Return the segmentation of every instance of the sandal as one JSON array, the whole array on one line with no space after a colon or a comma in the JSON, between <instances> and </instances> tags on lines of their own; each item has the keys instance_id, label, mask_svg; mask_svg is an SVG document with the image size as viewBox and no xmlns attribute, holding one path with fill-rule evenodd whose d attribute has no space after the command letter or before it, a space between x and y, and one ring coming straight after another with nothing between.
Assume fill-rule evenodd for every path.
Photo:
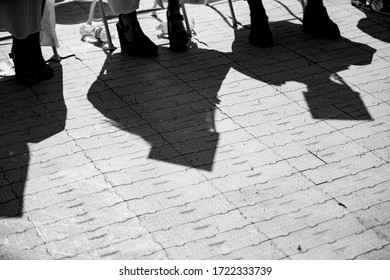
<instances>
[{"instance_id":1,"label":"sandal","mask_svg":"<svg viewBox=\"0 0 390 280\"><path fill-rule=\"evenodd\" d=\"M189 40L188 35L184 27L183 23L184 17L180 14L176 14L168 15L168 11L167 14L167 23L168 33L170 45L170 49L175 52L181 52L186 50L187 48L187 44Z\"/></svg>"},{"instance_id":2,"label":"sandal","mask_svg":"<svg viewBox=\"0 0 390 280\"><path fill-rule=\"evenodd\" d=\"M121 49L126 51L133 55L142 57L153 56L157 54L158 48L143 32L136 17L136 13L134 12L127 15L120 15L118 23L116 24L119 38L121 47ZM129 20L126 24L122 18L125 17Z\"/></svg>"}]
</instances>

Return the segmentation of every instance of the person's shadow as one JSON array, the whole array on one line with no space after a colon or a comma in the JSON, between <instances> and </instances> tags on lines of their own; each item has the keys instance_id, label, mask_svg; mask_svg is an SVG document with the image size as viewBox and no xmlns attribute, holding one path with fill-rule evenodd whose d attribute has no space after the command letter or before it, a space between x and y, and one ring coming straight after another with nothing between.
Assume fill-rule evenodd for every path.
<instances>
[{"instance_id":1,"label":"person's shadow","mask_svg":"<svg viewBox=\"0 0 390 280\"><path fill-rule=\"evenodd\" d=\"M134 58L119 52L107 57L99 76L90 89L88 95L89 101L115 125L128 132L142 137L152 147L148 158L204 170L211 171L219 139L219 134L215 127L216 110L221 110L218 94L228 72L233 69L253 79L277 86L290 81L301 83L307 86L304 96L313 118L326 119L370 120L371 116L357 93L339 78L331 80L332 74L346 69L351 65L366 65L370 63L375 50L367 46L344 39L338 42L310 40L307 44L316 45L309 48L303 48L306 37L292 36L299 41L300 48L294 49L293 44L289 44L289 49L280 45L267 49L259 49L248 44L248 29L235 30L235 38L231 52L220 52L212 50L193 48L182 54L166 55L169 50L160 50L160 55L153 60ZM286 22L280 22L276 26L291 37L291 32L301 32L301 26ZM262 95L262 87L256 93L260 101ZM339 102L343 106L337 110Z\"/></svg>"},{"instance_id":2,"label":"person's shadow","mask_svg":"<svg viewBox=\"0 0 390 280\"><path fill-rule=\"evenodd\" d=\"M307 87L303 92L305 100L313 118L325 120L329 119L352 120L373 120L360 97L360 93L355 91L345 82L339 73L347 69L351 66L361 66L371 64L375 50L367 45L351 41L345 38L338 40L314 39L302 33L302 25L286 21L269 23L274 34L277 45L271 48L259 50L248 45L247 40L248 32L236 32L232 48L232 53L227 56L245 68L252 67L243 73L271 85L281 86L288 82L297 82ZM284 94L294 100L293 93L287 90Z\"/></svg>"},{"instance_id":3,"label":"person's shadow","mask_svg":"<svg viewBox=\"0 0 390 280\"><path fill-rule=\"evenodd\" d=\"M52 67L55 73L55 77L38 85L31 88L10 83L0 84L2 103L0 114L0 217L21 217L23 214L23 199L30 161L30 150L28 144L33 143L38 143L64 130L67 111L63 97L62 68L61 64L56 64Z\"/></svg>"},{"instance_id":4,"label":"person's shadow","mask_svg":"<svg viewBox=\"0 0 390 280\"><path fill-rule=\"evenodd\" d=\"M387 43L390 43L390 16L378 13L374 11L368 7L353 7L360 10L367 16L359 20L357 26L360 30L376 39L380 40Z\"/></svg>"}]
</instances>

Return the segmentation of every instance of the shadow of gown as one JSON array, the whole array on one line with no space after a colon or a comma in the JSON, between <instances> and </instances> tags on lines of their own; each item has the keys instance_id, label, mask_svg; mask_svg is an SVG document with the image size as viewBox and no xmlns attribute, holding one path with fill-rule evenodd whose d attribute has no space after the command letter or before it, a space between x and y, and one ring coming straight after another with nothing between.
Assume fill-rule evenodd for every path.
<instances>
[{"instance_id":1,"label":"shadow of gown","mask_svg":"<svg viewBox=\"0 0 390 280\"><path fill-rule=\"evenodd\" d=\"M2 96L0 118L0 217L21 217L23 214L23 198L28 172L30 161L30 154L29 143L38 143L60 132L64 129L67 112L63 96L62 75L62 67L59 63L53 66L56 77L31 88L9 83L1 85L2 91L1 98Z\"/></svg>"},{"instance_id":2,"label":"shadow of gown","mask_svg":"<svg viewBox=\"0 0 390 280\"><path fill-rule=\"evenodd\" d=\"M160 55L153 59L143 59L131 57L125 54L119 53L107 57L99 76L89 90L88 99L103 115L112 121L114 125L130 133L140 136L152 146L148 158L211 171L220 135L215 128L215 117L219 102L218 94L228 72L233 69L253 79L278 86L290 81L295 81L307 85L307 90L304 94L313 118L328 119L370 120L371 118L358 94L344 82L330 80L331 75L352 65L366 65L371 63L374 50L362 44L355 43L344 38L338 42L330 41L309 41L310 45L319 44L308 48L293 49L281 46L265 49L259 49L248 44L248 29L236 30L231 52L221 52L212 50L193 48L182 54L169 54L167 49L160 49ZM291 37L291 32L301 32L301 26L287 22L279 22L277 27ZM348 105L350 113L342 110L335 112L334 105L344 101L344 106ZM308 38L298 36L298 43L303 46ZM255 94L262 98L261 87ZM290 45L284 38L281 43Z\"/></svg>"}]
</instances>

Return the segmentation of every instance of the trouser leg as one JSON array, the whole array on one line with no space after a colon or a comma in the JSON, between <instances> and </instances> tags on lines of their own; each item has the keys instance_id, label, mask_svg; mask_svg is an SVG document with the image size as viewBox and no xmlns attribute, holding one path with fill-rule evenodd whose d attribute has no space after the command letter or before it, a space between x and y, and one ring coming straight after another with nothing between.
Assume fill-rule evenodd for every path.
<instances>
[{"instance_id":1,"label":"trouser leg","mask_svg":"<svg viewBox=\"0 0 390 280\"><path fill-rule=\"evenodd\" d=\"M327 38L336 39L340 38L340 32L338 27L330 18L324 5L322 0L309 0L304 10L303 22L303 26L304 32L310 35L317 37L322 37Z\"/></svg>"},{"instance_id":2,"label":"trouser leg","mask_svg":"<svg viewBox=\"0 0 390 280\"><path fill-rule=\"evenodd\" d=\"M268 21L268 16L267 18L266 12L263 5L262 0L249 0L247 1L250 9L250 13L251 19L258 21Z\"/></svg>"},{"instance_id":3,"label":"trouser leg","mask_svg":"<svg viewBox=\"0 0 390 280\"><path fill-rule=\"evenodd\" d=\"M273 45L273 37L269 27L268 21L268 17L265 10L263 5L262 0L248 0L248 4L250 9L250 16L251 22L250 35L249 39L250 43L256 46L263 47L268 47Z\"/></svg>"}]
</instances>

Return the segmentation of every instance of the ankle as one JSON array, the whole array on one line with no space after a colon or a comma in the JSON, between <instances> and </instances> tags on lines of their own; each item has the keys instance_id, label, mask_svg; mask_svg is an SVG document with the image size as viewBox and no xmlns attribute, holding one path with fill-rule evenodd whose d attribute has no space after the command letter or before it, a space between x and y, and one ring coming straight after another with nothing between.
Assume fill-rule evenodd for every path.
<instances>
[{"instance_id":1,"label":"ankle","mask_svg":"<svg viewBox=\"0 0 390 280\"><path fill-rule=\"evenodd\" d=\"M42 67L47 64L46 63L43 57L40 42L40 33L39 32L31 34L27 37L28 41L30 50L33 63L37 65L38 67Z\"/></svg>"}]
</instances>

